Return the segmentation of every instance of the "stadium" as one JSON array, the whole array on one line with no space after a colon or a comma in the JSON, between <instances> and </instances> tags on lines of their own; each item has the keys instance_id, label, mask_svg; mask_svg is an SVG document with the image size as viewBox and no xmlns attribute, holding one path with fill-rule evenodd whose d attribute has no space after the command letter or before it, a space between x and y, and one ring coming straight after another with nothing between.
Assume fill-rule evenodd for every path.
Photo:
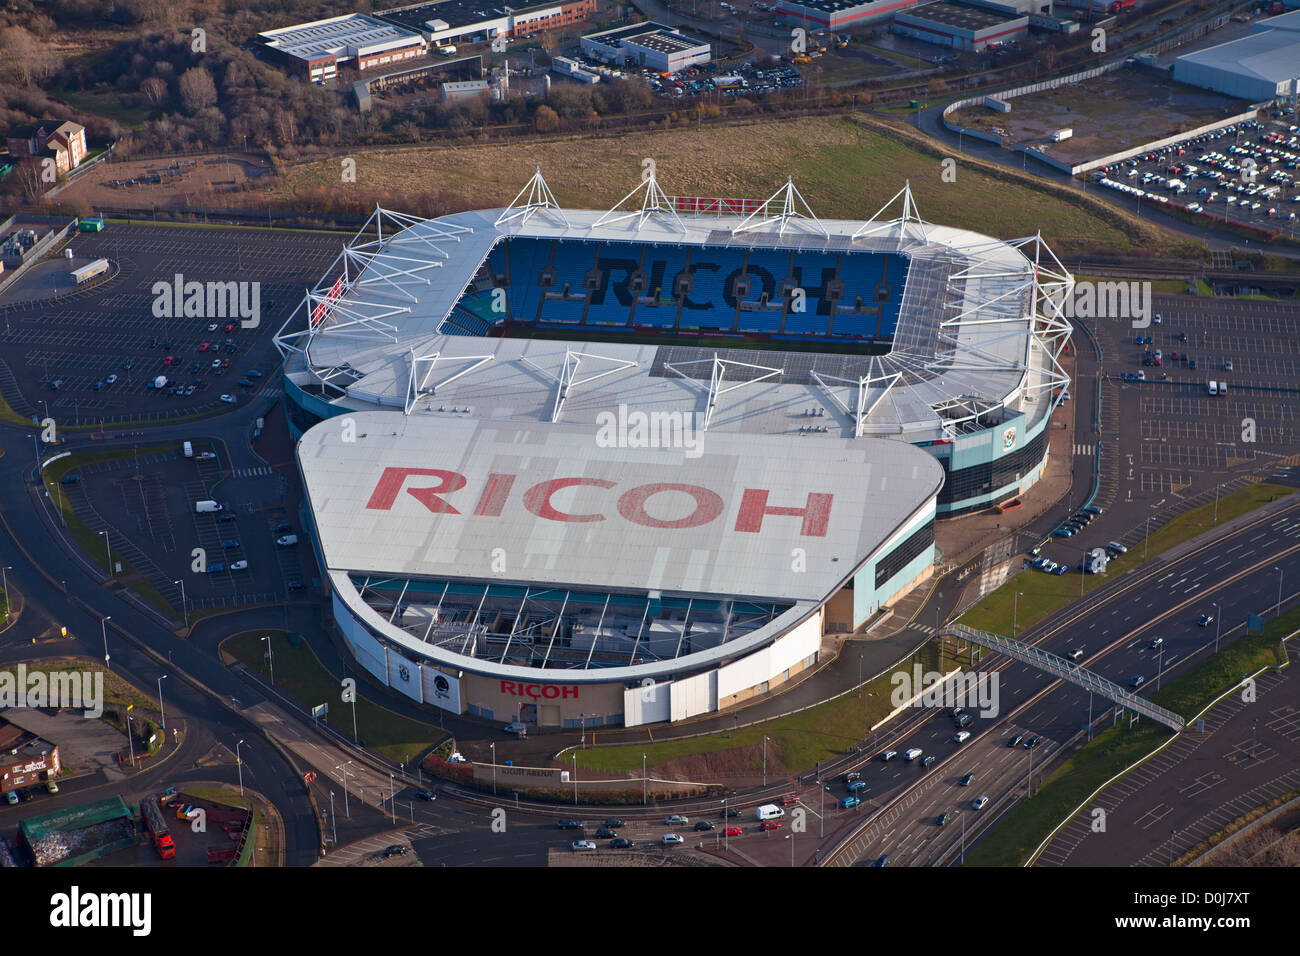
<instances>
[{"instance_id":1,"label":"stadium","mask_svg":"<svg viewBox=\"0 0 1300 956\"><path fill-rule=\"evenodd\" d=\"M278 334L288 412L306 495L304 516L341 636L361 666L413 700L452 711L546 728L640 725L716 712L775 689L811 667L835 644L825 636L855 630L930 576L936 564L935 521L1012 499L1036 482L1046 462L1050 417L1068 380L1060 364L1070 333L1058 306L1074 281L1038 236L1005 241L921 220L906 186L869 221L819 219L790 180L767 201L669 196L649 166L634 190L607 212L561 208L538 171L509 207L421 219L379 208Z\"/></svg>"}]
</instances>

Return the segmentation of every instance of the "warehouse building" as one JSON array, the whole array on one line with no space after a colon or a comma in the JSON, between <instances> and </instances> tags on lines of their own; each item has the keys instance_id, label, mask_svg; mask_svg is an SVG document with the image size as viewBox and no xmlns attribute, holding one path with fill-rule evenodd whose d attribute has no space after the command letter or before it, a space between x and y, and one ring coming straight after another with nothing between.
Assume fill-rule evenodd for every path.
<instances>
[{"instance_id":1,"label":"warehouse building","mask_svg":"<svg viewBox=\"0 0 1300 956\"><path fill-rule=\"evenodd\" d=\"M1249 35L1178 57L1174 63L1173 78L1177 81L1254 102L1262 102L1297 93L1300 82L1300 11L1258 21Z\"/></svg>"},{"instance_id":2,"label":"warehouse building","mask_svg":"<svg viewBox=\"0 0 1300 956\"><path fill-rule=\"evenodd\" d=\"M441 47L463 43L487 42L497 37L516 38L529 38L545 32L567 28L587 20L596 13L596 0L568 0L511 6L500 3L493 4L472 0L442 0L435 3L420 3L384 11L378 18L399 27L421 33L430 44Z\"/></svg>"},{"instance_id":3,"label":"warehouse building","mask_svg":"<svg viewBox=\"0 0 1300 956\"><path fill-rule=\"evenodd\" d=\"M788 21L812 29L823 29L836 30L882 19L903 9L918 4L917 0L841 0L783 0L776 5L775 13Z\"/></svg>"},{"instance_id":4,"label":"warehouse building","mask_svg":"<svg viewBox=\"0 0 1300 956\"><path fill-rule=\"evenodd\" d=\"M264 32L257 37L267 58L309 81L319 83L334 79L340 66L350 65L360 72L410 60L427 54L427 43L420 34L363 14L350 14Z\"/></svg>"},{"instance_id":5,"label":"warehouse building","mask_svg":"<svg viewBox=\"0 0 1300 956\"><path fill-rule=\"evenodd\" d=\"M1003 12L986 7L942 0L901 12L895 18L893 31L898 34L959 50L978 52L1022 39L1028 33L1029 17L1023 14Z\"/></svg>"},{"instance_id":6,"label":"warehouse building","mask_svg":"<svg viewBox=\"0 0 1300 956\"><path fill-rule=\"evenodd\" d=\"M711 47L709 43L688 36L671 27L653 21L587 35L581 38L581 50L586 56L619 66L645 67L661 72L676 72L709 62L711 58Z\"/></svg>"}]
</instances>

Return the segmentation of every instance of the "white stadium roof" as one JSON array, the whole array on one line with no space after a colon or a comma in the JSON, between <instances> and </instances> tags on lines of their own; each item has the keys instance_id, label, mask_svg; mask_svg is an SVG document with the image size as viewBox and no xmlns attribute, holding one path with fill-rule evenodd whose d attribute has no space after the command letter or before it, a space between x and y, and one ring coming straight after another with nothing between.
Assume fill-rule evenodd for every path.
<instances>
[{"instance_id":1,"label":"white stadium roof","mask_svg":"<svg viewBox=\"0 0 1300 956\"><path fill-rule=\"evenodd\" d=\"M345 408L399 408L411 415L437 413L439 408L472 406L479 419L591 423L598 412L622 403L650 411L704 412L712 429L840 438L878 435L920 441L950 438L981 413L1000 407L1038 414L1051 387L1068 381L1057 360L1070 327L1046 295L1074 281L1037 236L1007 242L920 220L906 188L869 222L817 219L791 182L748 216L680 216L651 175L609 212L559 209L539 173L507 210L479 210L428 221L379 209L282 330L276 343L287 356L288 378ZM749 248L895 253L910 259L892 347L886 355L845 355L831 342L819 353L737 349L702 349L688 344L665 346L491 338L446 334L446 320L495 244L508 236ZM815 429L798 418L809 408L819 420ZM324 317L309 329L308 313ZM884 218L897 202L901 215Z\"/></svg>"},{"instance_id":2,"label":"white stadium roof","mask_svg":"<svg viewBox=\"0 0 1300 956\"><path fill-rule=\"evenodd\" d=\"M944 480L940 464L924 451L890 442L845 439L812 443L774 435L757 442L743 435L706 433L695 447L604 447L593 428L568 424L493 422L446 415L407 418L391 412L369 412L323 422L306 432L296 449L327 569L371 576L452 579L484 582L504 579L532 586L816 602L824 600L935 496ZM409 474L403 469L435 470L451 474ZM808 515L781 513L781 509L808 510ZM804 549L798 563L791 551Z\"/></svg>"}]
</instances>

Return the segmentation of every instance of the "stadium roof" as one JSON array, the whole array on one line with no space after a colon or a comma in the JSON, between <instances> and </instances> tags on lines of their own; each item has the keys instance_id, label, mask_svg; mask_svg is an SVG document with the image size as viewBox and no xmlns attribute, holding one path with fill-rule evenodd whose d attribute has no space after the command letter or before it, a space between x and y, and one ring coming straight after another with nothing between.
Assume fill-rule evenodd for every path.
<instances>
[{"instance_id":1,"label":"stadium roof","mask_svg":"<svg viewBox=\"0 0 1300 956\"><path fill-rule=\"evenodd\" d=\"M475 405L481 418L591 422L598 410L619 404L684 413L713 407L720 394L714 357L733 363L722 370L727 383L763 378L718 405L712 426L734 432L799 434L791 409L819 408L827 438L888 435L914 441L942 439L991 408L1042 413L1050 387L1067 381L1056 360L1069 326L1042 293L1073 280L1035 236L1009 242L920 221L906 188L868 222L816 219L791 182L749 216L679 216L652 176L609 212L559 209L537 174L528 203L425 220L380 210L276 337L290 379L346 407L397 407L418 415L448 405ZM704 349L684 344L661 347L584 342L563 343L457 335L446 320L495 244L507 237L696 245L720 248L892 253L910 260L891 349L886 355L846 356L828 342L824 353ZM584 354L586 383L560 405L556 396L570 385L574 356ZM903 214L890 220L883 216L900 199ZM592 368L608 373L593 382Z\"/></svg>"},{"instance_id":2,"label":"stadium roof","mask_svg":"<svg viewBox=\"0 0 1300 956\"><path fill-rule=\"evenodd\" d=\"M886 441L809 441L772 434L758 443L748 436L710 432L675 447L628 447L601 440L597 429L561 423L481 421L451 412L420 417L368 412L350 415L353 427L331 418L307 431L296 450L326 566L331 570L390 576L501 580L499 561L505 560L510 581L540 586L819 602L829 595L937 493L944 479L941 465L921 450ZM804 549L805 571L793 572L795 547ZM440 470L438 474L410 474L400 469ZM808 515L781 513L781 509L807 509ZM627 437L638 423L624 419Z\"/></svg>"}]
</instances>

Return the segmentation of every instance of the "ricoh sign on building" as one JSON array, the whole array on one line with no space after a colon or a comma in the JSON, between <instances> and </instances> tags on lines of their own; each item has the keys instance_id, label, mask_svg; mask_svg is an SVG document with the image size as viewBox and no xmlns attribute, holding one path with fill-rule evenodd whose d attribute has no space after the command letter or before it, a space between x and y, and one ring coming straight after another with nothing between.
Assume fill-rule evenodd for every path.
<instances>
[{"instance_id":1,"label":"ricoh sign on building","mask_svg":"<svg viewBox=\"0 0 1300 956\"><path fill-rule=\"evenodd\" d=\"M297 449L318 550L332 586L336 623L360 665L415 701L499 721L521 720L542 727L598 726L682 719L742 701L757 687L774 686L815 661L821 635L821 604L852 581L863 591L859 603L892 593L927 560L925 548L903 555L898 575L880 572L882 561L932 522L943 470L929 454L898 442L853 439L801 442L795 438L704 431L680 442L611 441L591 424L404 417L385 412L358 412L324 421L306 432ZM428 692L434 674L455 687L441 696Z\"/></svg>"}]
</instances>

